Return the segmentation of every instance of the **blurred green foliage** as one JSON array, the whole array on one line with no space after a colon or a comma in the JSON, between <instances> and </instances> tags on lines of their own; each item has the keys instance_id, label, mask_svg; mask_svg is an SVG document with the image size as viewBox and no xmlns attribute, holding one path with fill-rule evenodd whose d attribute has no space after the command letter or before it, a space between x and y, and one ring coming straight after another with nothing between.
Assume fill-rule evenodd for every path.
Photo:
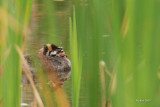
<instances>
[{"instance_id":1,"label":"blurred green foliage","mask_svg":"<svg viewBox=\"0 0 160 107\"><path fill-rule=\"evenodd\" d=\"M126 0L121 1L115 0L100 0L102 1L94 0L89 1L85 0L75 0L74 3L75 7L77 31L78 48L81 47L82 53L81 52L82 60L82 83L80 87L80 96L83 95L85 96L86 104L85 106L90 107L97 107L104 106L102 102L103 91L101 91L102 85L100 81L100 72L98 66L99 61L104 61L108 70L112 74L111 79L106 71L105 76L105 84L106 94L105 107L147 107L156 106L160 105L160 103L157 102L160 97L159 76L160 51L158 47L160 43L159 28L159 18L160 16L157 9L159 8L160 2L155 0L152 1L148 0L144 2L143 0L126 1ZM79 102L85 98L83 97L79 97ZM82 107L81 102L78 106ZM99 66L104 66L103 64Z\"/></svg>"},{"instance_id":2,"label":"blurred green foliage","mask_svg":"<svg viewBox=\"0 0 160 107\"><path fill-rule=\"evenodd\" d=\"M0 106L5 107L19 107L20 105L20 91L21 71L21 67L22 65L18 54L15 48L16 45L23 50L24 41L26 34L29 21L32 3L32 0L23 1L19 0L1 0L0 3L0 103L1 101Z\"/></svg>"}]
</instances>

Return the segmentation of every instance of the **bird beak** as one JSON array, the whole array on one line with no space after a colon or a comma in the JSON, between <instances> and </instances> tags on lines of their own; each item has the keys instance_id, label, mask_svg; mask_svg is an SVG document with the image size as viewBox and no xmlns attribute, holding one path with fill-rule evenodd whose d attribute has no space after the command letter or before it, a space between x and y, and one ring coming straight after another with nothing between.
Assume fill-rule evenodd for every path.
<instances>
[{"instance_id":1,"label":"bird beak","mask_svg":"<svg viewBox=\"0 0 160 107\"><path fill-rule=\"evenodd\" d=\"M59 55L59 56L66 57L66 54L64 52L60 52Z\"/></svg>"}]
</instances>

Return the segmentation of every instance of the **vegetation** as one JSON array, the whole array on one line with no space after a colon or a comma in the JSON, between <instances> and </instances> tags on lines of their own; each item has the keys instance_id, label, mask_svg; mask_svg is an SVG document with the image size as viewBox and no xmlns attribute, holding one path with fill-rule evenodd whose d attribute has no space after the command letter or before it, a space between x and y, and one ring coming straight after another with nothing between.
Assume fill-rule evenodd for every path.
<instances>
[{"instance_id":1,"label":"vegetation","mask_svg":"<svg viewBox=\"0 0 160 107\"><path fill-rule=\"evenodd\" d=\"M22 49L23 51L25 37L27 33L27 31L30 15L32 3L32 0L23 1L21 0L14 0L16 1L10 0L1 0L0 3L0 106L5 107L19 107L20 105L20 91L21 71L21 61L15 47L16 46Z\"/></svg>"},{"instance_id":2,"label":"vegetation","mask_svg":"<svg viewBox=\"0 0 160 107\"><path fill-rule=\"evenodd\" d=\"M71 78L64 85L64 87L56 92L43 84L44 92L38 88L39 93L43 102L44 106L51 107L70 107L68 106L77 107L158 107L160 104L159 100L160 98L160 86L158 85L160 82L160 48L159 50L160 42L160 19L159 21L160 16L159 12L160 2L157 0L129 0L131 1L125 0L76 0L73 1L69 0L59 1L43 0L35 0L35 3L31 0L1 0L0 3L0 78L0 106L5 107L20 107L20 93L22 61L16 49L18 46L25 54L24 45L26 49L30 49L28 53L34 53L34 50L47 43L54 43L63 47L72 63L72 73ZM38 75L42 81L42 79L46 80L43 73L41 75L41 70L37 65L37 69L40 73ZM31 9L32 11L32 18L31 15Z\"/></svg>"}]
</instances>

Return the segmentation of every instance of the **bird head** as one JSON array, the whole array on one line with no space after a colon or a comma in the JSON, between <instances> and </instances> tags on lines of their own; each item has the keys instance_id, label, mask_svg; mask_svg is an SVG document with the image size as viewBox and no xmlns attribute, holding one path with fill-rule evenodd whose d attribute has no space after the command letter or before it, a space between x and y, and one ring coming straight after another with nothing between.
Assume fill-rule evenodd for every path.
<instances>
[{"instance_id":1,"label":"bird head","mask_svg":"<svg viewBox=\"0 0 160 107\"><path fill-rule=\"evenodd\" d=\"M43 55L52 57L56 56L61 57L66 57L66 55L62 48L63 47L59 47L53 44L46 44L45 46L44 44L43 51Z\"/></svg>"}]
</instances>

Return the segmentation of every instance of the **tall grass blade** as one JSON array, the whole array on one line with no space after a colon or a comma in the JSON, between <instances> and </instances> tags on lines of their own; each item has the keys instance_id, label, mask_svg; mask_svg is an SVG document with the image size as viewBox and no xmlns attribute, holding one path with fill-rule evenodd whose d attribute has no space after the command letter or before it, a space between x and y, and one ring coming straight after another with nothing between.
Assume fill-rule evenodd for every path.
<instances>
[{"instance_id":1,"label":"tall grass blade","mask_svg":"<svg viewBox=\"0 0 160 107\"><path fill-rule=\"evenodd\" d=\"M73 91L72 94L73 92L72 106L77 107L79 106L79 98L81 78L81 63L82 65L81 60L81 55L80 51L81 52L78 46L77 34L76 25L75 8L72 10L74 10L73 13L73 25L70 17L70 20L69 18L70 26L70 47L72 67L72 88L73 86L72 91Z\"/></svg>"}]
</instances>

